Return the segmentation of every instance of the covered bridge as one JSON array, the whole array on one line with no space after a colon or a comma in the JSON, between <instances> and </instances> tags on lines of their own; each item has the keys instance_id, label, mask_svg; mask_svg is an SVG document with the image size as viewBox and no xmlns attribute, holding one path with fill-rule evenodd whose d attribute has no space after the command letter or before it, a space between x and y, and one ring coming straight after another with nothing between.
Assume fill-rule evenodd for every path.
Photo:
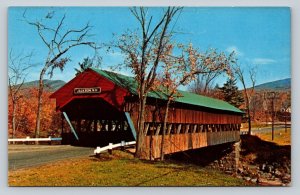
<instances>
[{"instance_id":1,"label":"covered bridge","mask_svg":"<svg viewBox=\"0 0 300 195\"><path fill-rule=\"evenodd\" d=\"M136 135L138 111L137 83L135 78L108 71L90 68L76 76L76 77L52 94L50 97L56 99L56 110L60 111L70 126L69 130L62 128L62 132L63 142L69 144L76 144L94 146L103 146L109 143L117 143L123 141L131 141L136 139ZM164 147L165 154L167 154L219 144L239 141L240 137L240 127L242 115L242 111L226 102L196 94L183 91L179 91L180 97L175 99L170 106L167 128ZM160 157L161 137L166 104L166 99L163 94L153 91L148 94L144 127L145 132L147 132L143 149L143 156L147 159Z\"/></svg>"}]
</instances>

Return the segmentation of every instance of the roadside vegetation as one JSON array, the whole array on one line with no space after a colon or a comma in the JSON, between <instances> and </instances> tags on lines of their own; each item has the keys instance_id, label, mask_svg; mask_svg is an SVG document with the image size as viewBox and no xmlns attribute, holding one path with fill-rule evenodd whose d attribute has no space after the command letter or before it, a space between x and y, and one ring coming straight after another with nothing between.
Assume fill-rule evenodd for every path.
<instances>
[{"instance_id":1,"label":"roadside vegetation","mask_svg":"<svg viewBox=\"0 0 300 195\"><path fill-rule=\"evenodd\" d=\"M261 139L265 141L271 142L275 143L279 145L291 145L291 128L287 128L287 131L285 131L285 128L281 128L283 129L275 130L274 133L274 139L272 142L271 132L255 132L254 135L255 135Z\"/></svg>"}]
</instances>

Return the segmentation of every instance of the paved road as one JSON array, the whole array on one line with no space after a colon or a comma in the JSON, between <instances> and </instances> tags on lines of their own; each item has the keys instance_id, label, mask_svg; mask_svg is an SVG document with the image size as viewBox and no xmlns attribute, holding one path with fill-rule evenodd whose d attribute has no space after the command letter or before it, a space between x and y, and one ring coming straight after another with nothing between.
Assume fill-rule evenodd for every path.
<instances>
[{"instance_id":1,"label":"paved road","mask_svg":"<svg viewBox=\"0 0 300 195\"><path fill-rule=\"evenodd\" d=\"M272 127L264 127L262 128L253 128L253 130L252 131L256 133L264 133L271 132L272 131ZM274 128L274 131L280 130L281 128L281 130L285 128L285 126L283 125L279 126L275 126Z\"/></svg>"},{"instance_id":2,"label":"paved road","mask_svg":"<svg viewBox=\"0 0 300 195\"><path fill-rule=\"evenodd\" d=\"M93 155L94 148L82 147L78 147L66 145L56 145L52 146L42 145L8 145L8 158L9 170L13 170L23 168L31 167L43 164L60 160L70 158L84 156L88 156Z\"/></svg>"},{"instance_id":3,"label":"paved road","mask_svg":"<svg viewBox=\"0 0 300 195\"><path fill-rule=\"evenodd\" d=\"M268 127L256 128L257 127L253 128L250 130L254 133L267 133L272 131L272 127ZM281 126L275 126L274 129L275 133L276 131L281 129L281 130L285 128L285 126L283 125L279 125ZM244 129L240 130L244 132L248 132L248 129ZM290 128L289 125L288 128Z\"/></svg>"}]
</instances>

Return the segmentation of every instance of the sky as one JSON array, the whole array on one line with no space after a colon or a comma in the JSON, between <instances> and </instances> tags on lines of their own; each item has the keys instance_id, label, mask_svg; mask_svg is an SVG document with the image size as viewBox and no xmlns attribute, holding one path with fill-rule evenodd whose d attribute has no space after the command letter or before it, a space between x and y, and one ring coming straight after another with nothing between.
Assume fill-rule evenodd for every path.
<instances>
[{"instance_id":1,"label":"sky","mask_svg":"<svg viewBox=\"0 0 300 195\"><path fill-rule=\"evenodd\" d=\"M184 7L183 11L175 19L172 24L174 31L178 32L174 37L174 41L185 44L191 43L196 47L200 48L203 52L211 48L215 48L220 52L222 51L228 54L235 50L238 60L245 72L252 67L256 67L256 83L258 84L291 77L291 42L290 9L285 7L280 8L278 7L245 7L241 8L237 7ZM52 26L57 25L60 18L66 13L66 17L64 29L68 29L82 27L88 22L93 26L91 33L94 35L89 39L100 44L107 43L113 40L113 33L119 35L129 29L133 30L138 28L137 22L127 7L10 7L8 11L8 51L12 50L16 54L34 52L32 63L37 65L29 71L26 81L38 80L39 73L45 61L48 52L47 48L39 37L34 27L25 22L23 18L24 10L27 18L32 21L36 21L42 19L46 23ZM81 46L70 50L65 56L71 59L63 72L56 70L52 79L55 80L63 80L67 82L76 76L74 68L86 57L93 57L94 51L90 48ZM124 57L120 52L107 53L105 48L99 51L102 58L101 68L109 70L111 66L113 66L123 62ZM154 15L154 22L164 11L159 7L149 9L149 15ZM228 79L224 77L215 81L221 86ZM45 16L52 12L54 13L52 19L46 19ZM122 73L130 75L130 70L121 70ZM246 76L247 86L250 86L250 81Z\"/></svg>"}]
</instances>

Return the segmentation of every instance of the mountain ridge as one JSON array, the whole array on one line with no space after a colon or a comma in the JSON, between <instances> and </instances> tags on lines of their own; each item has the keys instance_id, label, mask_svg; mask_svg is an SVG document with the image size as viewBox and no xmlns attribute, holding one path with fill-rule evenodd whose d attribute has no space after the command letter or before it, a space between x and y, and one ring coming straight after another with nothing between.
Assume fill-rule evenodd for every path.
<instances>
[{"instance_id":1,"label":"mountain ridge","mask_svg":"<svg viewBox=\"0 0 300 195\"><path fill-rule=\"evenodd\" d=\"M43 80L44 84L44 89L48 91L53 92L60 88L61 87L65 84L66 84L66 82L61 80L55 80L45 79ZM24 82L22 86L22 88L38 87L39 83L39 80L33 80L35 81Z\"/></svg>"},{"instance_id":2,"label":"mountain ridge","mask_svg":"<svg viewBox=\"0 0 300 195\"><path fill-rule=\"evenodd\" d=\"M273 81L260 84L255 86L256 91L257 90L261 90L278 91L282 91L291 90L291 78L285 78L287 79L282 79Z\"/></svg>"},{"instance_id":3,"label":"mountain ridge","mask_svg":"<svg viewBox=\"0 0 300 195\"><path fill-rule=\"evenodd\" d=\"M291 90L291 78L285 78L287 79L282 79L264 83L255 86L256 91L257 90L261 90L276 91L284 91ZM46 90L51 91L55 91L60 88L64 85L66 84L66 82L61 80L56 80L44 79L45 89ZM25 82L22 87L24 88L31 87L38 87L39 80L35 80L33 81Z\"/></svg>"}]
</instances>

